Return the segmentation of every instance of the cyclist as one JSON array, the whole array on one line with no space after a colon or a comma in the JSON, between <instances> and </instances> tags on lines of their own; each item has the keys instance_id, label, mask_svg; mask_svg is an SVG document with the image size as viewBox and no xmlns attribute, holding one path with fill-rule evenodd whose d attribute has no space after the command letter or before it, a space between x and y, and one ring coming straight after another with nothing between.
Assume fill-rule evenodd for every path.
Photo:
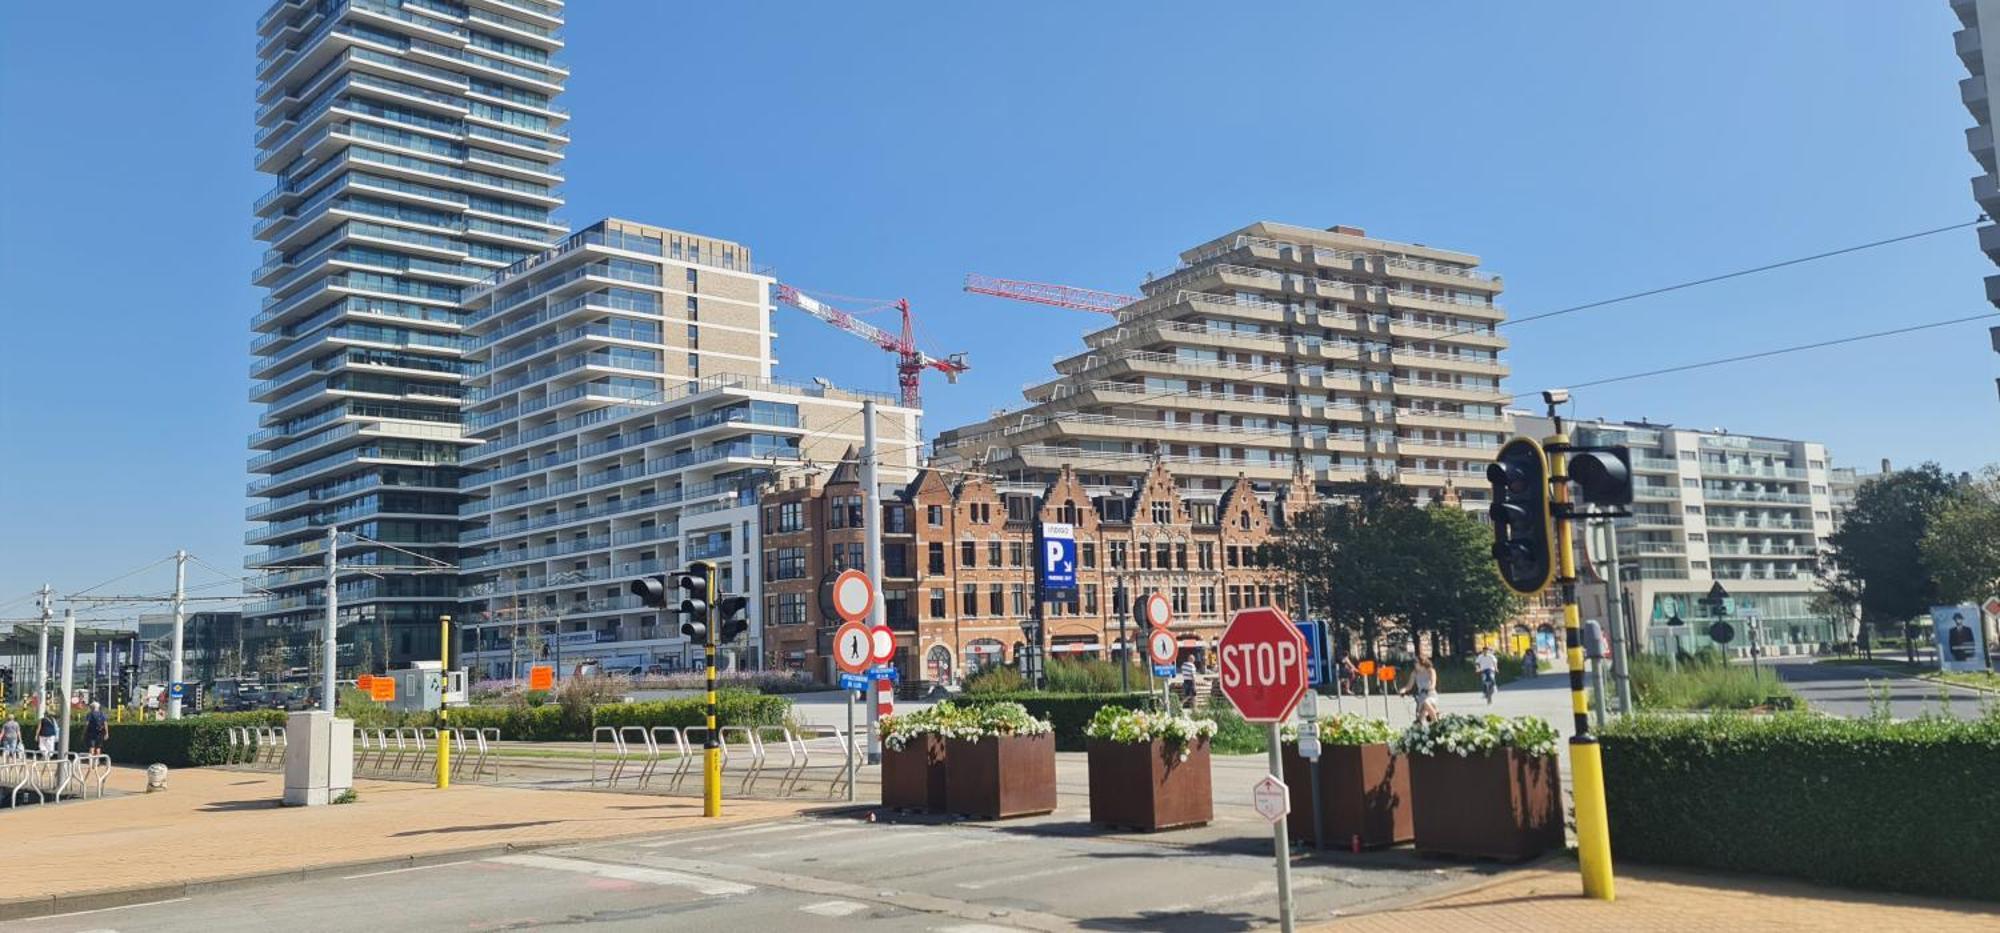
<instances>
[{"instance_id":1,"label":"cyclist","mask_svg":"<svg viewBox=\"0 0 2000 933\"><path fill-rule=\"evenodd\" d=\"M1489 645L1481 649L1475 660L1475 666L1480 678L1482 691L1489 706L1493 702L1497 687L1498 660L1494 649Z\"/></svg>"}]
</instances>

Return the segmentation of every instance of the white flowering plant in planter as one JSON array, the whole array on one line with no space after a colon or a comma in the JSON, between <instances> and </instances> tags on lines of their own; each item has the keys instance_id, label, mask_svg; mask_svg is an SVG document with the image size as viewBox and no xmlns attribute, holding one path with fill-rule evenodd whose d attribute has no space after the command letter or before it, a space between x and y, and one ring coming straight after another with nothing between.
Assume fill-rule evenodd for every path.
<instances>
[{"instance_id":1,"label":"white flowering plant in planter","mask_svg":"<svg viewBox=\"0 0 2000 933\"><path fill-rule=\"evenodd\" d=\"M1357 746L1391 743L1396 734L1385 720L1356 714L1337 714L1319 719L1319 740L1323 746ZM1297 722L1288 722L1281 729L1281 741L1288 744L1296 744L1300 735Z\"/></svg>"},{"instance_id":2,"label":"white flowering plant in planter","mask_svg":"<svg viewBox=\"0 0 2000 933\"><path fill-rule=\"evenodd\" d=\"M938 732L947 738L970 741L1007 736L1030 736L1047 734L1052 731L1052 724L1047 720L1037 719L1028 713L1022 704L1015 702L981 704L972 708L951 707L950 711L940 716ZM935 709L942 709L950 704L940 704Z\"/></svg>"},{"instance_id":3,"label":"white flowering plant in planter","mask_svg":"<svg viewBox=\"0 0 2000 933\"><path fill-rule=\"evenodd\" d=\"M1179 761L1187 760L1198 742L1210 739L1217 733L1215 721L1113 706L1100 707L1083 731L1088 738L1124 744L1149 744L1156 740L1162 741Z\"/></svg>"},{"instance_id":4,"label":"white flowering plant in planter","mask_svg":"<svg viewBox=\"0 0 2000 933\"><path fill-rule=\"evenodd\" d=\"M965 716L966 712L948 703L940 703L930 708L886 716L880 720L878 726L884 747L896 751L902 751L911 740L924 735L944 735L947 721Z\"/></svg>"},{"instance_id":5,"label":"white flowering plant in planter","mask_svg":"<svg viewBox=\"0 0 2000 933\"><path fill-rule=\"evenodd\" d=\"M1429 722L1416 722L1394 739L1391 746L1398 754L1435 756L1450 754L1465 757L1485 754L1498 749L1511 748L1529 756L1542 757L1555 755L1557 748L1558 733L1545 719L1529 716L1506 718L1496 715L1450 714Z\"/></svg>"}]
</instances>

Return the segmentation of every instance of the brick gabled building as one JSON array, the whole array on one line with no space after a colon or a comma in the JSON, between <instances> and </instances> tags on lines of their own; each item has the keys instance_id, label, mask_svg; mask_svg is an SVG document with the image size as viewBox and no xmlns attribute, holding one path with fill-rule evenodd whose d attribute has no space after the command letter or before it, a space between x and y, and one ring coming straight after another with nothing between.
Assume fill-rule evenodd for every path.
<instances>
[{"instance_id":1,"label":"brick gabled building","mask_svg":"<svg viewBox=\"0 0 2000 933\"><path fill-rule=\"evenodd\" d=\"M1260 490L1241 475L1220 493L1185 495L1164 465L1156 461L1129 487L1087 485L1066 465L1046 487L950 471L924 470L906 488L884 491L884 602L906 684L952 681L982 666L1016 662L1033 641L1031 621L1044 622L1051 658L1112 658L1128 637L1137 650L1142 634L1130 616L1136 596L1157 590L1170 599L1185 655L1205 660L1231 611L1249 605L1291 603L1277 571L1259 565L1258 552L1295 514L1318 505L1310 480L1300 473L1290 485ZM767 666L830 676L827 649L836 620L821 607L819 588L834 572L862 564L861 491L857 471L844 465L821 484L811 477L766 491L761 502ZM1078 545L1077 587L1066 601L1036 605L1035 553L1041 523L1073 524Z\"/></svg>"}]
</instances>

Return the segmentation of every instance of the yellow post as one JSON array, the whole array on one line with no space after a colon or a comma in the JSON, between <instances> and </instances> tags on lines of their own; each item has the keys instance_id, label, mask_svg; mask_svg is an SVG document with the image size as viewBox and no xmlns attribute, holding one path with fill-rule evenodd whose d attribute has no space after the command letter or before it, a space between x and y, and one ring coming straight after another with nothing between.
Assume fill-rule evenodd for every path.
<instances>
[{"instance_id":1,"label":"yellow post","mask_svg":"<svg viewBox=\"0 0 2000 933\"><path fill-rule=\"evenodd\" d=\"M1591 732L1590 706L1585 687L1585 673L1576 590L1573 525L1567 513L1571 498L1565 467L1567 459L1561 448L1570 442L1557 421L1558 433L1547 439L1553 507L1557 531L1558 582L1564 613L1565 637L1575 734L1570 741L1573 793L1578 839L1578 852L1585 896L1606 901L1614 899L1614 874L1609 837L1607 809L1599 742Z\"/></svg>"},{"instance_id":2,"label":"yellow post","mask_svg":"<svg viewBox=\"0 0 2000 933\"><path fill-rule=\"evenodd\" d=\"M704 744L704 817L718 817L722 816L721 799L722 773L717 719L716 670L717 650L716 571L710 564L706 582L705 602L707 606L705 648L706 676L706 740Z\"/></svg>"},{"instance_id":3,"label":"yellow post","mask_svg":"<svg viewBox=\"0 0 2000 933\"><path fill-rule=\"evenodd\" d=\"M448 709L441 699L438 718L438 744L436 756L436 789L447 789L450 785L451 740L449 732ZM441 629L441 689L448 684L451 629L451 615L440 615Z\"/></svg>"}]
</instances>

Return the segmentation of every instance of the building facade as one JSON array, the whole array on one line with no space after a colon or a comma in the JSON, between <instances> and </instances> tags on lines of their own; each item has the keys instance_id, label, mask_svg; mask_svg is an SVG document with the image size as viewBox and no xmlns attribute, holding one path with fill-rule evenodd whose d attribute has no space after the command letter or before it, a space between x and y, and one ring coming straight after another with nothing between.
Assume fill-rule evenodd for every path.
<instances>
[{"instance_id":1,"label":"building facade","mask_svg":"<svg viewBox=\"0 0 2000 933\"><path fill-rule=\"evenodd\" d=\"M1955 49L1969 76L1959 82L1961 100L1976 124L1966 131L1967 149L1983 171L1972 179L1973 197L1987 217L2000 217L2000 165L1996 164L1995 126L2000 124L1995 117L1995 76L2000 74L2000 0L1949 0L1963 27L1954 33ZM1979 245L1992 261L2000 264L2000 226L1989 221L1978 228ZM2000 275L1987 276L1985 283L1987 299L2000 306ZM1994 352L2000 353L2000 326L1988 330ZM1996 378L1996 388L2000 388L2000 378Z\"/></svg>"},{"instance_id":2,"label":"building facade","mask_svg":"<svg viewBox=\"0 0 2000 933\"><path fill-rule=\"evenodd\" d=\"M890 398L772 379L772 280L743 244L608 218L506 269L468 293L462 324L469 367L465 432L478 445L465 451L460 549L462 657L484 677L518 676L529 663L553 663L565 673L588 661L607 669L688 670L700 654L680 633L677 615L646 610L627 589L630 580L704 560L715 564L723 592L756 593L762 584L756 496L773 479L825 471L852 457L843 453L863 439L863 402L875 400L879 436L896 439L918 436L918 412ZM765 654L763 607L758 604L745 643L725 648L725 666L757 667ZM904 443L886 449L882 475L904 483L915 474L917 449Z\"/></svg>"},{"instance_id":3,"label":"building facade","mask_svg":"<svg viewBox=\"0 0 2000 933\"><path fill-rule=\"evenodd\" d=\"M1156 591L1169 598L1185 657L1208 658L1232 611L1248 606L1292 604L1279 572L1260 565L1259 551L1293 516L1316 504L1310 480L1301 471L1275 494L1259 493L1245 476L1237 476L1216 500L1188 496L1166 464L1156 461L1130 484L1084 483L1080 469L1062 465L1047 485L997 480L982 475L930 468L883 495L883 598L906 686L956 681L965 674L993 664L1016 664L1036 643L1035 625L1045 625L1049 658L1114 658L1128 642L1142 653L1144 633L1132 617L1137 597ZM845 466L822 481L810 476L780 484L762 497L768 665L831 679L830 636L840 622L821 601L821 589L840 569L863 566L862 491L856 471ZM1073 525L1078 547L1077 588L1061 601L1039 604L1036 571L1040 527L1051 522Z\"/></svg>"},{"instance_id":4,"label":"building facade","mask_svg":"<svg viewBox=\"0 0 2000 933\"><path fill-rule=\"evenodd\" d=\"M1852 637L1845 622L1818 605L1817 561L1836 525L1836 497L1847 478L1832 468L1825 446L1815 442L1683 429L1651 423L1586 421L1567 424L1575 444L1630 446L1634 481L1633 516L1616 520L1625 616L1642 652L1693 651L1712 645L1706 630L1711 618L1699 602L1718 582L1728 594L1727 613L1739 634L1730 650L1747 648L1744 622L1754 617L1762 623L1764 644L1775 654L1805 653ZM1586 618L1607 619L1605 586L1580 587L1580 605ZM1519 432L1542 438L1554 432L1547 418L1516 414Z\"/></svg>"},{"instance_id":5,"label":"building facade","mask_svg":"<svg viewBox=\"0 0 2000 933\"><path fill-rule=\"evenodd\" d=\"M1141 298L1117 311L1117 320L1084 336L1085 349L1056 361L1056 377L1026 388L1027 406L942 433L936 444L940 464L971 466L1021 482L1048 484L1069 464L1085 485L1129 485L1157 459L1167 465L1186 494L1209 507L1242 476L1261 492L1273 490L1301 471L1323 490L1361 481L1370 470L1437 497L1450 485L1473 507L1485 500L1484 465L1506 432L1504 338L1498 335L1500 278L1477 270L1477 256L1373 238L1356 228L1315 229L1260 221L1185 251L1177 270L1144 283Z\"/></svg>"},{"instance_id":6,"label":"building facade","mask_svg":"<svg viewBox=\"0 0 2000 933\"><path fill-rule=\"evenodd\" d=\"M567 231L556 216L567 113L555 103L569 74L553 54L563 46L561 0L282 0L258 20L256 165L276 182L255 204L254 236L270 246L253 278L268 294L253 322L252 400L265 406L250 442L250 544L263 546L246 563L264 573L253 582L271 594L246 606L248 622L286 627L317 624L324 616L328 527L353 535L341 544L337 589L340 624L381 643L374 655L395 664L439 653L437 618L456 606L461 462L473 442L460 428L468 374L465 295L494 273L544 249Z\"/></svg>"}]
</instances>

